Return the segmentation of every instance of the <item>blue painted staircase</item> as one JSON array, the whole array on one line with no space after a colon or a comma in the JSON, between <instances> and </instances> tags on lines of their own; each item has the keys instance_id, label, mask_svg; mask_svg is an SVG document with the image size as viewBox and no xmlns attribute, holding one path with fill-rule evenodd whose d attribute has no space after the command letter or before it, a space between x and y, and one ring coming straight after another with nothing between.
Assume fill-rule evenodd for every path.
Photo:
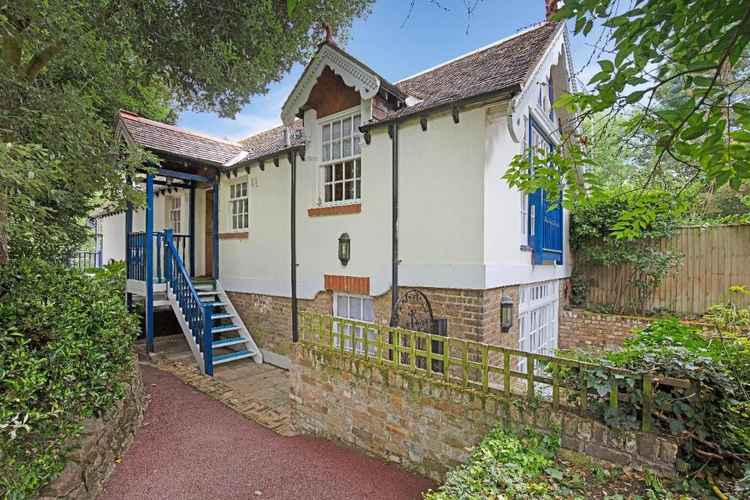
<instances>
[{"instance_id":1,"label":"blue painted staircase","mask_svg":"<svg viewBox=\"0 0 750 500\"><path fill-rule=\"evenodd\" d=\"M202 372L212 376L215 365L251 358L258 363L263 363L262 354L218 280L210 279L195 280L189 276L180 255L175 246L171 230L167 230L165 234L164 273L167 289L167 297L193 354Z\"/></svg>"}]
</instances>

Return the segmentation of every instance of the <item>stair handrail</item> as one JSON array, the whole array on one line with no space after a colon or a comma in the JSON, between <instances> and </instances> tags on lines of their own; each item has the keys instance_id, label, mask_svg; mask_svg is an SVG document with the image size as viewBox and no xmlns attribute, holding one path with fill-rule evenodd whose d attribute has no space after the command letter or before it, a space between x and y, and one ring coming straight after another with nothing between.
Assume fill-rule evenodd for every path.
<instances>
[{"instance_id":1,"label":"stair handrail","mask_svg":"<svg viewBox=\"0 0 750 500\"><path fill-rule=\"evenodd\" d=\"M196 290L174 243L173 229L166 229L165 234L164 270L166 283L171 289L177 300L199 348L203 352L204 372L208 375L213 375L212 305L203 304Z\"/></svg>"}]
</instances>

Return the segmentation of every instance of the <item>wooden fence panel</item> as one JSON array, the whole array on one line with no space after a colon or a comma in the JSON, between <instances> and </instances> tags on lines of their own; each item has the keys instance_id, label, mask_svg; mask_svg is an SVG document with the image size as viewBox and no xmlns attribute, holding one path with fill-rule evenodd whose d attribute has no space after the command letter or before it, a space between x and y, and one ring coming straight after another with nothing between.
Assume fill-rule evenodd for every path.
<instances>
[{"instance_id":1,"label":"wooden fence panel","mask_svg":"<svg viewBox=\"0 0 750 500\"><path fill-rule=\"evenodd\" d=\"M695 316L704 314L711 305L729 301L729 286L742 285L750 288L750 224L704 227L686 227L678 229L671 238L653 243L663 250L669 250L682 256L682 260L667 276L645 304L646 311L669 311L681 314ZM589 283L588 300L590 304L611 306L624 311L634 310L638 302L635 288L629 285L633 270L629 265L600 267L581 265L580 271ZM750 306L750 297L734 297L736 305Z\"/></svg>"}]
</instances>

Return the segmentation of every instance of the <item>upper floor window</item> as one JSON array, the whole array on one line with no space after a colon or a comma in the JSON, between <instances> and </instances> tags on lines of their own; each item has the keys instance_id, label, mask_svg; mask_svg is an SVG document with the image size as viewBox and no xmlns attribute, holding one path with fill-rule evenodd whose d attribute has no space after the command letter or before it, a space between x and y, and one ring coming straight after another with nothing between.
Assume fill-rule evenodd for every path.
<instances>
[{"instance_id":1,"label":"upper floor window","mask_svg":"<svg viewBox=\"0 0 750 500\"><path fill-rule=\"evenodd\" d=\"M328 121L322 125L322 152L321 175L322 179L321 194L321 201L326 204L358 201L361 197L361 141L359 131L361 115L357 113Z\"/></svg>"},{"instance_id":2,"label":"upper floor window","mask_svg":"<svg viewBox=\"0 0 750 500\"><path fill-rule=\"evenodd\" d=\"M182 201L181 197L167 197L168 209L168 216L169 226L175 234L181 234L181 201Z\"/></svg>"},{"instance_id":3,"label":"upper floor window","mask_svg":"<svg viewBox=\"0 0 750 500\"><path fill-rule=\"evenodd\" d=\"M551 76L547 78L548 98L550 107L548 117L554 124L555 118L554 101L555 97L552 77Z\"/></svg>"},{"instance_id":4,"label":"upper floor window","mask_svg":"<svg viewBox=\"0 0 750 500\"><path fill-rule=\"evenodd\" d=\"M230 194L229 198L231 218L231 229L235 231L248 229L249 225L249 208L248 185L247 180L235 183L230 185Z\"/></svg>"}]
</instances>

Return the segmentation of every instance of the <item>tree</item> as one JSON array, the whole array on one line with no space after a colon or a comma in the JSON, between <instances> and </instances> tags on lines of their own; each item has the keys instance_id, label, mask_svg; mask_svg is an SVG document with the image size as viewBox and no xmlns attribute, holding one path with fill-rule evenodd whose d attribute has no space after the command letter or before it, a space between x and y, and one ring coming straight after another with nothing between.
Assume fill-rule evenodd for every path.
<instances>
[{"instance_id":1,"label":"tree","mask_svg":"<svg viewBox=\"0 0 750 500\"><path fill-rule=\"evenodd\" d=\"M293 63L305 60L321 38L323 20L345 37L352 18L365 14L372 0L273 0L257 1L225 0L176 2L167 0L30 0L22 2L0 2L0 210L0 263L6 261L10 252L36 253L48 258L61 258L82 239L82 221L99 196L118 202L140 200L139 193L126 186L125 177L147 157L134 150L125 155L117 148L112 127L117 108L127 108L158 120L174 120L172 106L217 112L223 116L234 116L253 95L265 92L268 84L281 78Z\"/></svg>"},{"instance_id":2,"label":"tree","mask_svg":"<svg viewBox=\"0 0 750 500\"><path fill-rule=\"evenodd\" d=\"M640 147L648 152L643 158L649 162L642 166L645 175L637 189L648 189L667 168L676 172L677 193L699 179L716 190L726 186L737 191L750 177L750 103L747 98L750 74L747 70L750 35L750 0L636 0L625 11L616 0L569 0L556 15L557 19L574 20L576 34L589 35L599 24L605 30L596 54L600 70L590 81L591 92L561 96L556 104L576 112L577 122L568 126L564 141L564 152L542 159L553 163L553 167L531 169L528 160L518 156L505 176L510 184L526 191L544 188L551 199L557 199L562 181L566 181L565 202L570 204L577 198L597 195L602 181L595 174L597 162L610 160L592 158L588 150L601 136L582 138L574 132L580 123L595 117L606 122L628 114L632 116L621 130L621 143L629 145L641 138ZM620 236L637 236L640 227L656 217L653 211L645 211L621 227ZM599 130L610 130L606 124Z\"/></svg>"}]
</instances>

